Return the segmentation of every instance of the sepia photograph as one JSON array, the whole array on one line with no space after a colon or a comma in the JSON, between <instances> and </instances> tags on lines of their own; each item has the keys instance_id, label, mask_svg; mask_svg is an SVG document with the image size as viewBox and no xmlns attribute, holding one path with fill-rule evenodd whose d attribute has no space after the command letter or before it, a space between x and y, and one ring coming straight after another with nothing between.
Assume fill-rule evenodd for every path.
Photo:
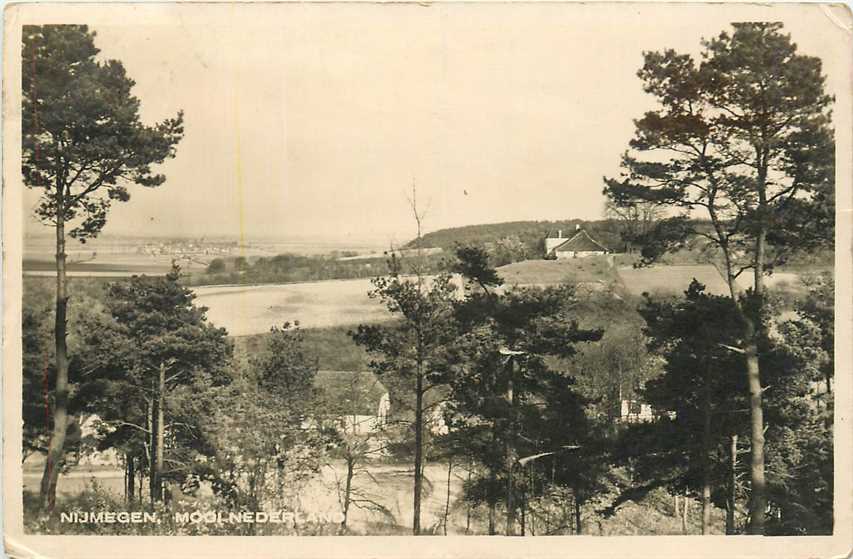
<instances>
[{"instance_id":1,"label":"sepia photograph","mask_svg":"<svg viewBox=\"0 0 853 559\"><path fill-rule=\"evenodd\" d=\"M336 543L299 552L308 555L466 556L466 548L535 557L621 540L620 556L655 556L655 538L629 545L632 536L697 536L676 541L693 556L715 556L706 536L717 536L719 554L829 557L851 552L850 420L851 194L851 11L842 5L589 4L520 2L188 4L17 4L5 11L3 247L4 343L4 522L7 548L21 557L64 556L61 536L244 536L261 546L279 536Z\"/></svg>"}]
</instances>

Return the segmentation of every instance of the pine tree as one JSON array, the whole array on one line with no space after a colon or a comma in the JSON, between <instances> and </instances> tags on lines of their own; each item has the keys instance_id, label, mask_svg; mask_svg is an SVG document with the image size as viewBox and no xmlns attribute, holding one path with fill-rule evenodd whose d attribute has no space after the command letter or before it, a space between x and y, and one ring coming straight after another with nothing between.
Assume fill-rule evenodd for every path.
<instances>
[{"instance_id":1,"label":"pine tree","mask_svg":"<svg viewBox=\"0 0 853 559\"><path fill-rule=\"evenodd\" d=\"M677 210L678 215L660 222L646 237L643 255L648 262L696 237L701 238L718 252L722 271L739 310L744 334L741 352L750 400L751 498L750 509L750 532L764 534L766 496L762 375L757 347L766 327L759 319L765 296L764 276L796 252L832 243L834 232L834 140L829 111L834 98L826 94L820 59L801 54L780 23L733 23L734 31L703 42L702 62L672 50L645 53L645 66L638 72L645 91L656 97L659 107L636 121L636 133L622 162L624 171L620 177L605 179L605 194L620 207L644 201ZM753 275L750 297L741 302L735 280L746 271ZM711 223L706 227L695 220L697 212Z\"/></svg>"},{"instance_id":2,"label":"pine tree","mask_svg":"<svg viewBox=\"0 0 853 559\"><path fill-rule=\"evenodd\" d=\"M54 509L57 479L64 457L65 440L68 422L68 379L66 255L66 236L84 241L98 235L105 225L111 203L129 200L128 183L148 187L161 185L166 177L152 172L151 166L174 156L176 146L183 134L182 113L153 126L144 126L139 120L139 100L130 93L135 82L128 77L122 64L116 60L98 61L93 32L83 25L24 26L22 54L22 170L25 185L42 193L35 211L36 218L55 229L56 243L55 381L52 432L40 490L40 504L49 512Z\"/></svg>"}]
</instances>

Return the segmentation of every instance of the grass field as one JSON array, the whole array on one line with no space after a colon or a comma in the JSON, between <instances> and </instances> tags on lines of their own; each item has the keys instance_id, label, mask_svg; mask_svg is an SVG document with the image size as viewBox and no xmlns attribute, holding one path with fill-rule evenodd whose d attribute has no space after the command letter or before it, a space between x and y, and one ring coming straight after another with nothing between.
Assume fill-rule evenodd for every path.
<instances>
[{"instance_id":1,"label":"grass field","mask_svg":"<svg viewBox=\"0 0 853 559\"><path fill-rule=\"evenodd\" d=\"M131 254L106 254L94 256L90 253L69 253L67 269L70 276L94 276L115 277L146 274L151 275L161 275L170 271L172 264L173 257L168 255L154 256ZM22 262L22 268L25 275L55 275L55 261L50 256L39 254L25 256ZM197 272L205 269L210 256L205 259L197 259L181 258L176 260L184 272Z\"/></svg>"},{"instance_id":2,"label":"grass field","mask_svg":"<svg viewBox=\"0 0 853 559\"><path fill-rule=\"evenodd\" d=\"M681 294L686 290L694 278L707 287L705 292L717 295L725 295L729 293L727 285L717 270L712 265L684 265L682 266L654 266L643 268L619 267L618 273L626 290L635 295L639 295L645 292L652 294Z\"/></svg>"},{"instance_id":3,"label":"grass field","mask_svg":"<svg viewBox=\"0 0 853 559\"><path fill-rule=\"evenodd\" d=\"M198 297L196 302L209 308L208 316L213 323L226 328L231 336L240 337L267 333L272 326L297 321L305 329L341 327L344 334L347 327L362 323L374 323L390 319L391 315L380 302L370 299L367 294L372 287L369 279L333 280L288 284L249 286L214 286L193 288ZM712 265L659 265L642 268L612 266L606 257L589 257L569 260L530 260L499 267L498 272L507 287L555 285L568 282L595 287L624 289L632 295L651 294L682 294L694 278L706 286L706 292L719 295L728 295L728 287L719 273ZM766 279L768 287L796 289L798 276L792 273L778 273ZM741 289L748 287L751 278L744 275L737 281Z\"/></svg>"},{"instance_id":4,"label":"grass field","mask_svg":"<svg viewBox=\"0 0 853 559\"><path fill-rule=\"evenodd\" d=\"M498 273L508 286L518 285L522 286L529 285L555 285L568 282L575 283L603 282L608 283L615 279L615 273L607 257L592 256L584 258L557 260L530 260L517 262L498 268Z\"/></svg>"},{"instance_id":5,"label":"grass field","mask_svg":"<svg viewBox=\"0 0 853 559\"><path fill-rule=\"evenodd\" d=\"M208 307L208 318L217 326L225 327L231 336L244 336L268 332L271 326L297 321L304 328L323 328L387 320L391 316L382 304L367 297L372 284L366 279L311 282L294 284L253 286L203 287L193 288L197 296L196 303Z\"/></svg>"}]
</instances>

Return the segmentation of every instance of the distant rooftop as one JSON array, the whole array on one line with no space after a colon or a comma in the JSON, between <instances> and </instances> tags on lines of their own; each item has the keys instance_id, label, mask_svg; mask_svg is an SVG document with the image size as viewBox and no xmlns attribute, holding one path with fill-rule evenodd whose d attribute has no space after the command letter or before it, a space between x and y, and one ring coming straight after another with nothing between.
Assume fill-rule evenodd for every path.
<instances>
[{"instance_id":1,"label":"distant rooftop","mask_svg":"<svg viewBox=\"0 0 853 559\"><path fill-rule=\"evenodd\" d=\"M597 252L602 251L607 252L607 248L593 239L585 230L579 229L573 236L562 243L554 247L552 251L585 252Z\"/></svg>"}]
</instances>

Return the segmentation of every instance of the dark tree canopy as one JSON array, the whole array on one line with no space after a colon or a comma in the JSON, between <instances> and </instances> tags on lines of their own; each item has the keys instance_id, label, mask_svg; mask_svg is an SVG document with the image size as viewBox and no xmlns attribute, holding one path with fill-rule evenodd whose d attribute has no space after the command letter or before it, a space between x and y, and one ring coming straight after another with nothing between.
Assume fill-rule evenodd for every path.
<instances>
[{"instance_id":1,"label":"dark tree canopy","mask_svg":"<svg viewBox=\"0 0 853 559\"><path fill-rule=\"evenodd\" d=\"M754 246L759 235L765 235L769 246L765 266L783 262L792 252L832 242L834 218L834 139L830 121L832 97L824 92L825 79L819 58L800 54L780 23L734 23L734 31L703 42L702 60L670 50L645 53L645 64L638 73L645 91L657 99L659 106L636 121L636 134L622 160L623 173L617 178L607 178L605 192L615 206L629 207L641 200L677 209L680 215L711 219L714 229L698 229L685 219L665 222L645 240L662 247L649 253L653 257L680 244L691 235L703 236L730 254L733 274L755 267Z\"/></svg>"},{"instance_id":2,"label":"dark tree canopy","mask_svg":"<svg viewBox=\"0 0 853 559\"><path fill-rule=\"evenodd\" d=\"M175 156L175 147L183 135L183 113L151 126L142 125L139 116L140 100L131 94L134 83L118 60L98 60L99 49L94 44L95 34L84 25L24 26L22 64L22 171L27 187L42 189L42 197L36 209L36 216L45 224L55 224L58 215L66 221L78 220L68 234L83 241L98 234L105 225L108 209L113 201L129 200L128 182L148 187L160 186L165 180L165 176L154 172L151 167Z\"/></svg>"},{"instance_id":3,"label":"dark tree canopy","mask_svg":"<svg viewBox=\"0 0 853 559\"><path fill-rule=\"evenodd\" d=\"M645 240L644 258L648 262L698 236L716 251L743 326L743 350L751 414L751 476L750 533L764 534L766 509L762 372L758 348L763 334L764 276L795 253L832 244L834 233L834 142L830 109L833 98L826 94L820 59L801 54L778 22L733 23L734 30L705 41L701 62L672 50L645 53L645 63L638 73L645 91L655 97L658 107L635 121L636 132L622 161L623 173L617 178L605 178L605 193L615 204L629 206L639 201L654 202L676 214L658 224ZM750 270L754 281L747 300L739 301L735 278ZM711 229L695 228L694 212L710 220Z\"/></svg>"}]
</instances>

